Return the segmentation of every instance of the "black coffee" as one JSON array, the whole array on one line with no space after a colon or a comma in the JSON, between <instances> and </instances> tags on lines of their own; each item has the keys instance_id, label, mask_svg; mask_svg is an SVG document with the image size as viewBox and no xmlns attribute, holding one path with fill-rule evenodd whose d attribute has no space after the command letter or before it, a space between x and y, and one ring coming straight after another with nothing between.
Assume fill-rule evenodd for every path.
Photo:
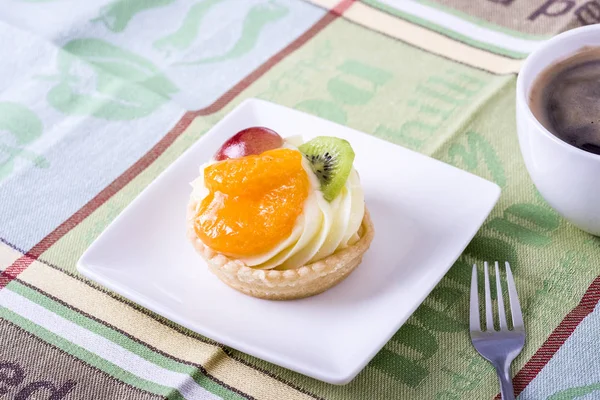
<instances>
[{"instance_id":1,"label":"black coffee","mask_svg":"<svg viewBox=\"0 0 600 400\"><path fill-rule=\"evenodd\" d=\"M535 116L549 131L562 140L574 146L591 153L600 154L600 48L592 48L588 47L583 49L566 59L552 65L542 72L534 83L530 98L530 106Z\"/></svg>"}]
</instances>

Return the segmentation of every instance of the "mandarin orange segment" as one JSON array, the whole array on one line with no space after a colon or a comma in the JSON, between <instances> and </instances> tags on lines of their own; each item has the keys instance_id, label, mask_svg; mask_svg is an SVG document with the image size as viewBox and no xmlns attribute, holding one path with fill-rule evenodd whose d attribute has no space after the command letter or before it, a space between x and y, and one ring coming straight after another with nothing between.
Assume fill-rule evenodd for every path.
<instances>
[{"instance_id":1,"label":"mandarin orange segment","mask_svg":"<svg viewBox=\"0 0 600 400\"><path fill-rule=\"evenodd\" d=\"M304 203L308 195L310 183L306 172L302 166L302 156L299 151L288 149L278 149L265 152L259 155L227 160L211 165L205 169L205 184L210 194L203 200L195 221L196 234L206 245L219 252L237 256L248 256L260 254L270 250L291 234L297 219L302 212Z\"/></svg>"},{"instance_id":2,"label":"mandarin orange segment","mask_svg":"<svg viewBox=\"0 0 600 400\"><path fill-rule=\"evenodd\" d=\"M258 156L254 155L236 159L230 159L211 165L205 169L205 186L212 192L219 191L230 195L253 194L262 194L281 185L286 180L298 174L302 168L301 163L302 156L300 152L289 149L277 149L264 152Z\"/></svg>"}]
</instances>

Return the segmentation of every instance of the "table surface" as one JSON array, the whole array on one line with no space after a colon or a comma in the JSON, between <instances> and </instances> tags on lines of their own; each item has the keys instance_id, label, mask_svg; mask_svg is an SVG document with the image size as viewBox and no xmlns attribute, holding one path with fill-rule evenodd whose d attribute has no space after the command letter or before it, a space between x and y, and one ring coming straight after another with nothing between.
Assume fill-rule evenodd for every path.
<instances>
[{"instance_id":1,"label":"table surface","mask_svg":"<svg viewBox=\"0 0 600 400\"><path fill-rule=\"evenodd\" d=\"M596 2L487 0L201 0L128 0L73 2L65 0L0 0L0 263L0 394L21 399L52 395L57 399L373 399L491 399L499 392L494 370L470 345L467 323L470 265L486 261L511 261L526 321L527 343L513 366L515 388L521 399L570 399L600 396L600 266L600 239L581 232L557 215L542 199L529 179L520 155L515 130L515 81L522 59L547 38L579 25L599 22ZM498 204L468 248L416 312L350 385L326 384L273 365L204 338L130 302L77 274L76 261L97 236L154 178L241 101L252 96L311 113L417 151L493 181L503 189Z\"/></svg>"}]
</instances>

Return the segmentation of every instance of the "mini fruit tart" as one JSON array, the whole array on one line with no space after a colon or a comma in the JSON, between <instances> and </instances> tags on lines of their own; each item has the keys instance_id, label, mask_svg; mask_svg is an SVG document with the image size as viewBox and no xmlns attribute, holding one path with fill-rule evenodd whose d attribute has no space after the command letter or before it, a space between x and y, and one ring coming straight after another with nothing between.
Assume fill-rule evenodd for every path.
<instances>
[{"instance_id":1,"label":"mini fruit tart","mask_svg":"<svg viewBox=\"0 0 600 400\"><path fill-rule=\"evenodd\" d=\"M200 167L200 175L192 184L193 189L187 209L187 235L196 250L207 262L211 271L232 288L255 297L278 300L303 298L323 292L340 282L359 265L373 238L374 229L364 202L364 196L358 174L353 167L354 152L347 140L324 136L315 138L305 143L298 136L283 140L275 131L262 127L252 127L239 132L223 144L212 161Z\"/></svg>"}]
</instances>

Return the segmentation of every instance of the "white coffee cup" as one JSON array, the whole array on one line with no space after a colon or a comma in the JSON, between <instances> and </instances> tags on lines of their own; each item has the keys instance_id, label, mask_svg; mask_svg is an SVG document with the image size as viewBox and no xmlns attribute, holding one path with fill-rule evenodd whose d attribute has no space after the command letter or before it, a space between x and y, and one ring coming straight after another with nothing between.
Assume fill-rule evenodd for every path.
<instances>
[{"instance_id":1,"label":"white coffee cup","mask_svg":"<svg viewBox=\"0 0 600 400\"><path fill-rule=\"evenodd\" d=\"M568 31L551 39L529 55L518 76L516 94L516 110L518 134L521 151L528 171L535 185L545 200L560 214L580 229L595 235L600 235L600 156L580 149L561 140L546 129L534 116L529 105L529 95L536 78L546 68L557 61L566 58L586 46L600 46L600 25L592 25Z\"/></svg>"}]
</instances>

